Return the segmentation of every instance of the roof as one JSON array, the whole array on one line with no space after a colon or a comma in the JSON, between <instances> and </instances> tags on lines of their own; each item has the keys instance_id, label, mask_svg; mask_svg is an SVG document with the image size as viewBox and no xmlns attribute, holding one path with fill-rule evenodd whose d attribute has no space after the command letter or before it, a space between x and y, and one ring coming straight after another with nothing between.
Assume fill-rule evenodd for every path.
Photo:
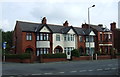
<instances>
[{"instance_id":1,"label":"roof","mask_svg":"<svg viewBox=\"0 0 120 77\"><path fill-rule=\"evenodd\" d=\"M90 24L90 27L95 30L98 31L102 32L106 32L111 31L106 27L104 28L100 26L96 25L94 25Z\"/></svg>"},{"instance_id":2,"label":"roof","mask_svg":"<svg viewBox=\"0 0 120 77\"><path fill-rule=\"evenodd\" d=\"M68 26L68 27L60 25L46 24L37 23L25 22L21 21L17 21L19 26L20 26L21 30L23 31L36 32L37 32L45 26L53 33L61 33L65 34L71 29L73 29L74 32L79 35L88 35L89 34L92 29L90 29L90 31L88 29L76 27Z\"/></svg>"},{"instance_id":3,"label":"roof","mask_svg":"<svg viewBox=\"0 0 120 77\"><path fill-rule=\"evenodd\" d=\"M20 26L20 27L22 31L26 31L35 32L35 29L41 25L43 24L35 23L25 22L21 21L17 21L19 26Z\"/></svg>"}]
</instances>

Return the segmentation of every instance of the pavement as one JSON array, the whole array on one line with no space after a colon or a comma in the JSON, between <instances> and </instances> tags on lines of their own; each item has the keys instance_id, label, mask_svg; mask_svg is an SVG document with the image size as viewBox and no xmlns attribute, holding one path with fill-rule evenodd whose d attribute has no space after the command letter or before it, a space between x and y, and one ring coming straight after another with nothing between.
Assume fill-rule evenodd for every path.
<instances>
[{"instance_id":1,"label":"pavement","mask_svg":"<svg viewBox=\"0 0 120 77\"><path fill-rule=\"evenodd\" d=\"M25 63L13 63L7 62L2 64L2 74L5 75L26 75L26 76L30 75L34 76L39 75L112 75L110 76L115 75L119 75L119 70L118 68L119 64L119 60L117 59L111 59L107 60L97 60L81 61L69 61L59 62L43 63L29 63L31 64Z\"/></svg>"}]
</instances>

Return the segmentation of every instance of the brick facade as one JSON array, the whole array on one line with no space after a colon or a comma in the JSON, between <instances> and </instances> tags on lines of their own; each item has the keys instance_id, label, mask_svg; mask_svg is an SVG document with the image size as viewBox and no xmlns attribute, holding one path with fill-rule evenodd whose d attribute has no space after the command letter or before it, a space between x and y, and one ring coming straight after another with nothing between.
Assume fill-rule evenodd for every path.
<instances>
[{"instance_id":1,"label":"brick facade","mask_svg":"<svg viewBox=\"0 0 120 77\"><path fill-rule=\"evenodd\" d=\"M89 36L90 32L89 31L89 26L90 26L90 30L94 32L95 34L93 43L94 42L95 44L94 51L97 52L105 53L110 54L110 50L112 47L118 47L114 44L114 46L113 45L113 43L117 41L112 41L116 39L117 38L113 39L114 36L118 37L117 36L118 31L117 33L115 32L113 33L116 24L115 23L111 24L111 30L109 30L105 28L104 29L102 25L96 25L98 26L94 25L82 24L82 28L72 27L73 26L68 26L69 23L67 21L61 26L59 25L55 25L47 24L46 20L47 22L46 18L43 18L42 23L43 24L38 23L34 23L26 22L17 21L16 24L14 32L14 36L13 40L14 38L15 53L22 53L26 52L27 47L28 48L32 49L34 55L35 53L36 55L37 48L36 44L37 40L36 41L37 36L37 32L40 33L40 30L45 26L47 29L49 33L49 39L50 37L49 41L47 40L49 44L50 45L46 44L50 47L49 48L47 46L44 48L48 48L49 50L49 53L53 53L55 49L54 47L53 47L56 42L54 44L53 41L54 41L56 37L53 37L53 34L57 33L58 34L63 34L62 40L64 40L64 35L66 34L67 36L67 32L71 30L72 31L75 33L76 34L74 34L76 38L75 41L76 47L74 48L79 49L81 48L82 50L82 54L86 54L87 50L85 50L89 47L86 47L86 37ZM26 35L27 33L31 33L32 35L32 40L26 40ZM71 47L64 46L60 48L62 48L62 51L64 51L64 47L71 48L73 48L69 45L67 45ZM60 43L56 46L60 46L61 43ZM81 40L80 37L82 37L82 41L79 40ZM109 38L113 38L111 39L109 41ZM116 35L114 35L115 33ZM69 39L71 39L70 37ZM41 41L40 39L39 41ZM42 46L42 43L41 44ZM44 52L44 49L43 50Z\"/></svg>"}]
</instances>

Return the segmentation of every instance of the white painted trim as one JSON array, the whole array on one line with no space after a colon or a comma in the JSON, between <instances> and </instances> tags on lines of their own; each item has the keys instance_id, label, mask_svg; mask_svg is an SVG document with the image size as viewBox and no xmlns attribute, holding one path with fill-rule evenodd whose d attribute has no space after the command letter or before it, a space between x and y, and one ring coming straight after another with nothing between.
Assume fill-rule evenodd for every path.
<instances>
[{"instance_id":1,"label":"white painted trim","mask_svg":"<svg viewBox=\"0 0 120 77\"><path fill-rule=\"evenodd\" d=\"M76 33L72 30L74 29L70 29L68 32L68 34L74 34Z\"/></svg>"},{"instance_id":2,"label":"white painted trim","mask_svg":"<svg viewBox=\"0 0 120 77\"><path fill-rule=\"evenodd\" d=\"M50 42L48 41L36 41L36 48L50 48Z\"/></svg>"},{"instance_id":3,"label":"white painted trim","mask_svg":"<svg viewBox=\"0 0 120 77\"><path fill-rule=\"evenodd\" d=\"M46 32L50 33L49 29L45 26L39 31L42 32Z\"/></svg>"},{"instance_id":4,"label":"white painted trim","mask_svg":"<svg viewBox=\"0 0 120 77\"><path fill-rule=\"evenodd\" d=\"M94 48L95 46L95 42L90 42L90 47ZM86 44L86 47L89 47L89 42L84 43Z\"/></svg>"},{"instance_id":5,"label":"white painted trim","mask_svg":"<svg viewBox=\"0 0 120 77\"><path fill-rule=\"evenodd\" d=\"M99 44L99 46L112 46L112 44Z\"/></svg>"},{"instance_id":6,"label":"white painted trim","mask_svg":"<svg viewBox=\"0 0 120 77\"><path fill-rule=\"evenodd\" d=\"M112 34L112 32L105 32L102 34Z\"/></svg>"},{"instance_id":7,"label":"white painted trim","mask_svg":"<svg viewBox=\"0 0 120 77\"><path fill-rule=\"evenodd\" d=\"M95 34L92 30L89 35L94 36L95 36Z\"/></svg>"}]
</instances>

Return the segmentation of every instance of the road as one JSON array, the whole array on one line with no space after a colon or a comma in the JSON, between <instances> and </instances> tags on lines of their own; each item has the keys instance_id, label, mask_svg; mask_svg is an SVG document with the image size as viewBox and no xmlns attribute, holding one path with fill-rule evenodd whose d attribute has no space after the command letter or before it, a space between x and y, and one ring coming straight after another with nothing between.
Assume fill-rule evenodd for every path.
<instances>
[{"instance_id":1,"label":"road","mask_svg":"<svg viewBox=\"0 0 120 77\"><path fill-rule=\"evenodd\" d=\"M118 64L119 66L118 61L117 59L111 59L109 60L97 60L89 61L91 60L87 61L74 61L60 62L44 63L33 63L29 64L25 63L3 63L2 68L2 74L5 75L118 75Z\"/></svg>"}]
</instances>

